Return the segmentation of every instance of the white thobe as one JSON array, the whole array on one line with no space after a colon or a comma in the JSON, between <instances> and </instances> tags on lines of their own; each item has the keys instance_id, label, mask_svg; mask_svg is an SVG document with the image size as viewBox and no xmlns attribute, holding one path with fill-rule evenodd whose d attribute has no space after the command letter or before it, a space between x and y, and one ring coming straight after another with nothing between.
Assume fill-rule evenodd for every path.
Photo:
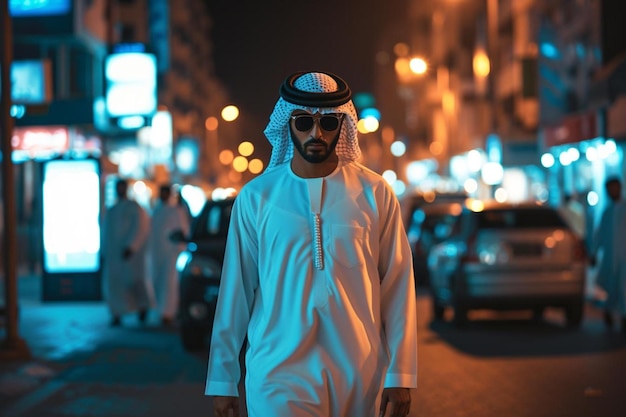
<instances>
[{"instance_id":1,"label":"white thobe","mask_svg":"<svg viewBox=\"0 0 626 417\"><path fill-rule=\"evenodd\" d=\"M626 232L626 201L619 201L606 208L601 217L599 226L595 233L591 253L595 255L602 247L602 258L597 272L596 279L597 284L606 291L607 297L605 301L605 308L618 312L621 316L626 316L626 246L622 243Z\"/></svg>"},{"instance_id":2,"label":"white thobe","mask_svg":"<svg viewBox=\"0 0 626 417\"><path fill-rule=\"evenodd\" d=\"M150 274L154 287L157 309L162 317L169 318L174 318L177 310L179 294L178 281L178 273L176 267L176 262L180 253L184 248L184 244L170 240L170 235L176 231L181 231L185 237L189 232L189 224L182 207L169 204L159 204L152 213L148 251Z\"/></svg>"},{"instance_id":3,"label":"white thobe","mask_svg":"<svg viewBox=\"0 0 626 417\"><path fill-rule=\"evenodd\" d=\"M377 415L382 387L415 387L417 382L416 310L411 251L402 222L399 203L392 190L379 175L353 161L339 167L326 178L304 179L295 175L287 163L261 175L243 187L233 207L211 344L205 394L237 396L240 376L239 351L247 334L245 391L249 417L350 416L368 417ZM316 246L315 211L320 221L319 250ZM316 268L315 257L320 256L321 269Z\"/></svg>"},{"instance_id":4,"label":"white thobe","mask_svg":"<svg viewBox=\"0 0 626 417\"><path fill-rule=\"evenodd\" d=\"M116 316L150 308L153 302L153 291L148 282L146 271L146 242L149 234L150 222L148 215L142 207L134 201L125 199L119 201L105 213L103 225L103 288L104 296L112 315ZM128 247L133 251L132 256L125 260L122 256L123 250Z\"/></svg>"}]
</instances>

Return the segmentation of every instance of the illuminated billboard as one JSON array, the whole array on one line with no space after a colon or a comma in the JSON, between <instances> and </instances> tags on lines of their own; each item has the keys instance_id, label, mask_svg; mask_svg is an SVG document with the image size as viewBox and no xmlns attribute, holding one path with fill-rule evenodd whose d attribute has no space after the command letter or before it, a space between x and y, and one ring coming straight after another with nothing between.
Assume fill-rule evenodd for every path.
<instances>
[{"instance_id":1,"label":"illuminated billboard","mask_svg":"<svg viewBox=\"0 0 626 417\"><path fill-rule=\"evenodd\" d=\"M53 274L95 272L100 270L100 179L98 162L94 158L85 160L54 160L44 163L43 180L43 220L44 272Z\"/></svg>"},{"instance_id":2,"label":"illuminated billboard","mask_svg":"<svg viewBox=\"0 0 626 417\"><path fill-rule=\"evenodd\" d=\"M111 54L106 58L105 65L106 91L106 111L109 117L118 118L132 116L151 116L157 111L157 81L156 58L153 54L138 52L129 52Z\"/></svg>"},{"instance_id":3,"label":"illuminated billboard","mask_svg":"<svg viewBox=\"0 0 626 417\"><path fill-rule=\"evenodd\" d=\"M70 10L71 6L71 0L39 0L35 1L31 0L9 0L9 12L11 16L16 17L47 16L67 14Z\"/></svg>"}]
</instances>

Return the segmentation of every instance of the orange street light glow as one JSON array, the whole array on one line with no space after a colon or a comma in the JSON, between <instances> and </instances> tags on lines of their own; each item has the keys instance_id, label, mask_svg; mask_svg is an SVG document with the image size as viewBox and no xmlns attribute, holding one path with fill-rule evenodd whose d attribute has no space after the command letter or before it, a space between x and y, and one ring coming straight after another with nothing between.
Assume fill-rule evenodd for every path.
<instances>
[{"instance_id":1,"label":"orange street light glow","mask_svg":"<svg viewBox=\"0 0 626 417\"><path fill-rule=\"evenodd\" d=\"M215 131L218 127L218 125L219 123L217 118L213 116L209 116L205 121L205 126L206 130L211 131Z\"/></svg>"},{"instance_id":2,"label":"orange street light glow","mask_svg":"<svg viewBox=\"0 0 626 417\"><path fill-rule=\"evenodd\" d=\"M234 121L239 115L239 110L236 106L232 105L228 105L222 109L221 115L224 120L230 122L230 121Z\"/></svg>"},{"instance_id":3,"label":"orange street light glow","mask_svg":"<svg viewBox=\"0 0 626 417\"><path fill-rule=\"evenodd\" d=\"M409 62L409 66L411 70L414 74L422 75L423 74L427 72L428 66L427 62L422 58L420 57L414 57L416 58L412 58Z\"/></svg>"}]
</instances>

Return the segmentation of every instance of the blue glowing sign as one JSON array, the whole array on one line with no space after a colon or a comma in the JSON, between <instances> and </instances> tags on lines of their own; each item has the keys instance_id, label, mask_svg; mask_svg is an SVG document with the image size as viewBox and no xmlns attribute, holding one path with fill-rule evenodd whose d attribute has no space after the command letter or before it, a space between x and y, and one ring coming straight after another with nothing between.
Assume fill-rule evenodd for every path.
<instances>
[{"instance_id":1,"label":"blue glowing sign","mask_svg":"<svg viewBox=\"0 0 626 417\"><path fill-rule=\"evenodd\" d=\"M9 11L11 16L16 17L43 16L60 15L67 14L70 10L71 4L71 0L9 0Z\"/></svg>"},{"instance_id":2,"label":"blue glowing sign","mask_svg":"<svg viewBox=\"0 0 626 417\"><path fill-rule=\"evenodd\" d=\"M51 75L50 64L48 60L26 60L22 61L13 61L11 68L11 80L12 86L11 93L13 103L20 103L39 104L49 102L52 98Z\"/></svg>"}]
</instances>

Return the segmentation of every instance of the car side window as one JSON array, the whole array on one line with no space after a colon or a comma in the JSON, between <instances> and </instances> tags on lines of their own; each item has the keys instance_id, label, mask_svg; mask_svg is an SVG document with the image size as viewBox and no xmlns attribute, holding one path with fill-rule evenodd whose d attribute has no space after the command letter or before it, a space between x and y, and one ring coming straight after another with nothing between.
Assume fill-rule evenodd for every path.
<instances>
[{"instance_id":1,"label":"car side window","mask_svg":"<svg viewBox=\"0 0 626 417\"><path fill-rule=\"evenodd\" d=\"M214 235L219 234L221 227L222 210L219 206L215 206L210 209L208 214L207 223L207 230L210 235Z\"/></svg>"},{"instance_id":2,"label":"car side window","mask_svg":"<svg viewBox=\"0 0 626 417\"><path fill-rule=\"evenodd\" d=\"M230 219L232 209L232 205L228 204L229 205L216 205L210 208L206 217L206 226L205 230L208 235L212 237L224 237L227 235Z\"/></svg>"}]
</instances>

